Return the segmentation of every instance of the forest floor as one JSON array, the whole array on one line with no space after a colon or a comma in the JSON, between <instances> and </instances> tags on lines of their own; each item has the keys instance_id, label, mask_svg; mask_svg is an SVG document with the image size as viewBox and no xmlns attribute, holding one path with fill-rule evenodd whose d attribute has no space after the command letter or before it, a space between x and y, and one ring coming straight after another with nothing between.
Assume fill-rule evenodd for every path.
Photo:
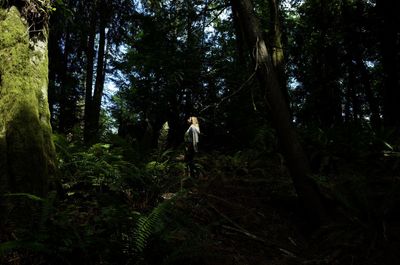
<instances>
[{"instance_id":1,"label":"forest floor","mask_svg":"<svg viewBox=\"0 0 400 265\"><path fill-rule=\"evenodd\" d=\"M278 156L246 161L242 159L226 161L225 167L211 155L200 159L202 171L199 177L185 180L183 187L187 192L186 198L177 204L183 211L190 212L191 219L200 227L205 228L204 235L197 259L187 259L185 264L220 265L254 265L289 265L296 264L319 265L369 264L384 265L398 264L399 258L396 249L398 245L397 234L398 224L386 221L374 213L372 209L379 213L379 208L369 208L373 204L368 204L369 217L365 219L357 210L362 211L356 199L352 198L353 201L339 200L340 191L324 190L326 196L331 197L336 206L335 210L339 217L332 225L317 229L308 224L299 204L289 175ZM344 187L354 194L360 192L348 183ZM375 195L380 188L374 179L373 190ZM365 167L366 172L359 172L368 177L368 168ZM262 169L256 165L263 161ZM218 173L212 170L219 167ZM374 196L372 200L379 202ZM382 178L379 182L387 181ZM220 163L216 168L215 163Z\"/></svg>"},{"instance_id":2,"label":"forest floor","mask_svg":"<svg viewBox=\"0 0 400 265\"><path fill-rule=\"evenodd\" d=\"M228 168L223 172L203 171L198 178L186 179L183 186L188 192L184 202L178 205L191 212L192 220L202 227L206 227L207 235L197 264L240 265L252 264L263 265L272 265L299 264L304 260L306 241L304 235L307 225L301 217L297 203L297 199L290 187L291 183L285 171L276 163L269 163L270 174L280 174L274 178L262 178L258 172L249 172L244 167ZM282 190L290 190L282 196ZM202 161L202 163L213 163L210 161Z\"/></svg>"},{"instance_id":3,"label":"forest floor","mask_svg":"<svg viewBox=\"0 0 400 265\"><path fill-rule=\"evenodd\" d=\"M328 211L336 218L331 224L317 229L307 222L282 157L276 153L258 153L251 150L237 152L230 154L212 151L198 155L196 159L199 173L196 177L187 178L181 152L171 153L137 167L121 159L117 150L110 150L108 145L97 145L85 152L78 150L64 157L62 169L64 173L63 183L64 195L57 199L39 199L45 206L40 213L41 229L20 231L22 240L16 240L13 232L6 243L0 242L0 264L84 264L193 265L400 265L400 189L399 160L397 156L363 156L358 160L337 159L337 170L332 174L321 172L313 177L329 207ZM23 195L21 199L30 200L39 198Z\"/></svg>"},{"instance_id":4,"label":"forest floor","mask_svg":"<svg viewBox=\"0 0 400 265\"><path fill-rule=\"evenodd\" d=\"M211 243L208 251L211 255L205 264L257 264L262 265L285 264L298 264L299 256L304 241L293 222L297 219L293 209L283 209L265 195L262 183L252 183L245 180L235 179L215 180L205 183L190 194L195 203L203 205L193 212L195 220L209 228Z\"/></svg>"}]
</instances>

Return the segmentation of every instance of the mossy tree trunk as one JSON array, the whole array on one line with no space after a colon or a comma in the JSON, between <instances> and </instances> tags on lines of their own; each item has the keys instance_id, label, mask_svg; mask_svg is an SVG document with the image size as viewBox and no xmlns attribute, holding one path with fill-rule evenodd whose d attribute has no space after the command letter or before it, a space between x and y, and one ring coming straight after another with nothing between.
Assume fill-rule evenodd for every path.
<instances>
[{"instance_id":1,"label":"mossy tree trunk","mask_svg":"<svg viewBox=\"0 0 400 265\"><path fill-rule=\"evenodd\" d=\"M52 132L50 124L50 115L47 97L48 79L47 32L47 27L45 23L38 28L38 23L35 28L24 18L16 7L9 7L5 9L0 9L0 188L1 196L5 193L28 193L40 196L45 196L48 190L49 182L55 174L55 153L52 141ZM29 31L34 28L35 33Z\"/></svg>"}]
</instances>

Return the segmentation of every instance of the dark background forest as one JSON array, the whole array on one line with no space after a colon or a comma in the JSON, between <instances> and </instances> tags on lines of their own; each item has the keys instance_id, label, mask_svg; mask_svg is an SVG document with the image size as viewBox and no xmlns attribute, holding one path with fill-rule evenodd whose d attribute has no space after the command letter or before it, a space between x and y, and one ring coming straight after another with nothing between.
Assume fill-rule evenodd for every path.
<instances>
[{"instance_id":1,"label":"dark background forest","mask_svg":"<svg viewBox=\"0 0 400 265\"><path fill-rule=\"evenodd\" d=\"M177 264L344 265L400 265L400 42L399 2L394 0L103 0L0 0L0 264ZM188 127L187 119L192 116L198 117L201 130L198 152L195 157L196 175L189 174L185 159L184 134Z\"/></svg>"}]
</instances>

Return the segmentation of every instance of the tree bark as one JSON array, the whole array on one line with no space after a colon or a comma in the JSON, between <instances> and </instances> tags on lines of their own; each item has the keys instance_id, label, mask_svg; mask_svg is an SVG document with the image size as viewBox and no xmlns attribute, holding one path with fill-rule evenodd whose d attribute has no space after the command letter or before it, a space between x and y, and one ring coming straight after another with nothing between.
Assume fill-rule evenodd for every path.
<instances>
[{"instance_id":1,"label":"tree bark","mask_svg":"<svg viewBox=\"0 0 400 265\"><path fill-rule=\"evenodd\" d=\"M279 12L278 0L268 0L269 4L270 14L271 20L270 25L271 23L271 30L272 48L271 52L272 62L275 68L277 73L280 86L281 86L282 92L285 98L286 103L289 108L289 93L287 87L287 80L285 70L284 54L282 42L282 35L280 23Z\"/></svg>"},{"instance_id":2,"label":"tree bark","mask_svg":"<svg viewBox=\"0 0 400 265\"><path fill-rule=\"evenodd\" d=\"M28 192L40 195L45 195L47 191L49 178L53 176L55 172L54 149L51 138L50 113L47 99L48 77L47 34L41 38L30 39L27 35L28 27L17 9L13 7L7 11L0 10L2 14L0 22L0 71L1 75L0 92L0 131L1 181L3 190L14 192ZM30 49L30 41L34 46Z\"/></svg>"},{"instance_id":3,"label":"tree bark","mask_svg":"<svg viewBox=\"0 0 400 265\"><path fill-rule=\"evenodd\" d=\"M46 197L50 185L56 181L55 151L52 139L52 130L50 124L50 114L47 94L48 84L47 27L43 28L39 34L28 36L29 26L16 7L12 7L8 9L0 9L0 144L0 230L4 227L31 229L38 220L38 205L26 198L12 197L4 194L32 194L42 197ZM0 242L8 236L0 231Z\"/></svg>"},{"instance_id":4,"label":"tree bark","mask_svg":"<svg viewBox=\"0 0 400 265\"><path fill-rule=\"evenodd\" d=\"M93 7L90 24L89 35L87 40L86 55L86 71L85 94L85 98L84 121L84 139L86 143L91 136L91 129L90 131L91 126L92 112L92 101L94 68L94 56L95 50L94 50L96 31L97 11L94 3Z\"/></svg>"},{"instance_id":5,"label":"tree bark","mask_svg":"<svg viewBox=\"0 0 400 265\"><path fill-rule=\"evenodd\" d=\"M105 57L106 51L105 47L106 41L106 24L107 8L106 1L102 0L99 5L94 6L95 11L93 11L93 23L92 27L93 40L92 35L89 41L89 45L94 45L94 37L96 34L96 12L99 12L99 35L96 70L96 78L94 87L94 91L92 88L93 82L93 71L94 67L93 58L94 51L93 46L89 46L90 50L87 52L92 52L91 56L92 60L88 65L88 72L85 105L85 116L84 139L85 143L89 144L95 142L99 136L99 126L101 106L101 100L103 95L105 76Z\"/></svg>"},{"instance_id":6,"label":"tree bark","mask_svg":"<svg viewBox=\"0 0 400 265\"><path fill-rule=\"evenodd\" d=\"M381 126L381 122L379 106L378 100L376 96L374 95L373 90L371 84L371 79L370 74L364 62L362 61L361 57L357 57L356 59L359 70L360 68L361 76L361 80L368 104L370 112L370 116L371 124L372 128L376 130L380 128Z\"/></svg>"},{"instance_id":7,"label":"tree bark","mask_svg":"<svg viewBox=\"0 0 400 265\"><path fill-rule=\"evenodd\" d=\"M231 0L234 9L238 13L232 17L238 17L245 32L247 43L251 51L250 53L255 64L256 73L260 84L266 91L268 103L279 140L289 168L293 182L300 200L311 220L316 224L324 224L329 222L329 217L325 209L318 191L309 178L310 170L309 163L292 123L290 113L280 86L278 77L260 28L259 23L253 13L253 6L251 0Z\"/></svg>"},{"instance_id":8,"label":"tree bark","mask_svg":"<svg viewBox=\"0 0 400 265\"><path fill-rule=\"evenodd\" d=\"M399 116L400 110L400 86L398 81L400 77L400 63L398 51L399 51L399 17L397 11L400 3L396 0L377 0L376 5L381 21L381 30L380 34L382 57L382 62L384 74L383 97L383 117L384 125L388 127L393 127L400 130L400 120Z\"/></svg>"},{"instance_id":9,"label":"tree bark","mask_svg":"<svg viewBox=\"0 0 400 265\"><path fill-rule=\"evenodd\" d=\"M68 99L69 95L69 90L68 89L70 85L68 81L68 57L70 54L70 50L71 46L70 41L69 31L67 31L65 35L64 46L64 51L62 55L61 64L61 70L59 74L60 83L59 112L60 110L59 117L59 124L58 129L60 133L67 133L68 129L72 129L73 122L69 121L74 118L70 116L71 112L67 110L71 108L70 104L73 103Z\"/></svg>"},{"instance_id":10,"label":"tree bark","mask_svg":"<svg viewBox=\"0 0 400 265\"><path fill-rule=\"evenodd\" d=\"M88 131L89 129L89 134L86 135L90 136L84 140L87 142L92 142L98 139L99 130L99 126L101 106L101 102L103 94L105 77L105 49L106 35L105 30L106 24L103 17L104 16L100 17L99 41L99 45L97 57L96 75L96 79L95 86L91 107L92 107Z\"/></svg>"},{"instance_id":11,"label":"tree bark","mask_svg":"<svg viewBox=\"0 0 400 265\"><path fill-rule=\"evenodd\" d=\"M370 74L363 60L362 52L365 52L365 48L362 42L362 25L355 22L363 20L363 11L361 7L362 3L357 4L356 7L351 6L351 1L344 1L342 5L343 20L345 25L344 32L344 38L347 50L346 55L346 61L349 68L349 82L348 89L350 90L355 88L359 88L359 93L364 93L369 110L370 120L372 128L376 130L381 126L381 120L380 116L379 103L377 98L374 94ZM353 108L354 112L353 116L357 118L357 113L361 115L361 105L359 102L359 97L353 94ZM345 109L345 116L350 117L350 106L347 101Z\"/></svg>"}]
</instances>

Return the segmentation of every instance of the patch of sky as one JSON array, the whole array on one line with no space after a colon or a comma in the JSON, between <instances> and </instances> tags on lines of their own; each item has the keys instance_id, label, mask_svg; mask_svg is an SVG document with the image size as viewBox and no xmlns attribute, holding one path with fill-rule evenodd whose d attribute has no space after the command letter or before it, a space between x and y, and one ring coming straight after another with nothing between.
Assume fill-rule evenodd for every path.
<instances>
[{"instance_id":1,"label":"patch of sky","mask_svg":"<svg viewBox=\"0 0 400 265\"><path fill-rule=\"evenodd\" d=\"M283 10L292 12L298 10L296 9L306 1L303 0L285 0L281 2L281 7Z\"/></svg>"},{"instance_id":2,"label":"patch of sky","mask_svg":"<svg viewBox=\"0 0 400 265\"><path fill-rule=\"evenodd\" d=\"M214 21L215 21L218 19L220 21L224 21L228 20L231 14L231 9L229 8L225 8L223 11L216 14L214 14L218 17L212 18L212 19L210 23L206 26L204 30L205 34L208 34L212 35L216 33Z\"/></svg>"},{"instance_id":3,"label":"patch of sky","mask_svg":"<svg viewBox=\"0 0 400 265\"><path fill-rule=\"evenodd\" d=\"M370 68L374 68L376 64L376 62L367 60L367 61L364 62L367 67Z\"/></svg>"},{"instance_id":4,"label":"patch of sky","mask_svg":"<svg viewBox=\"0 0 400 265\"><path fill-rule=\"evenodd\" d=\"M300 82L294 77L292 76L288 78L288 87L290 90L294 90L298 88L300 86Z\"/></svg>"}]
</instances>

